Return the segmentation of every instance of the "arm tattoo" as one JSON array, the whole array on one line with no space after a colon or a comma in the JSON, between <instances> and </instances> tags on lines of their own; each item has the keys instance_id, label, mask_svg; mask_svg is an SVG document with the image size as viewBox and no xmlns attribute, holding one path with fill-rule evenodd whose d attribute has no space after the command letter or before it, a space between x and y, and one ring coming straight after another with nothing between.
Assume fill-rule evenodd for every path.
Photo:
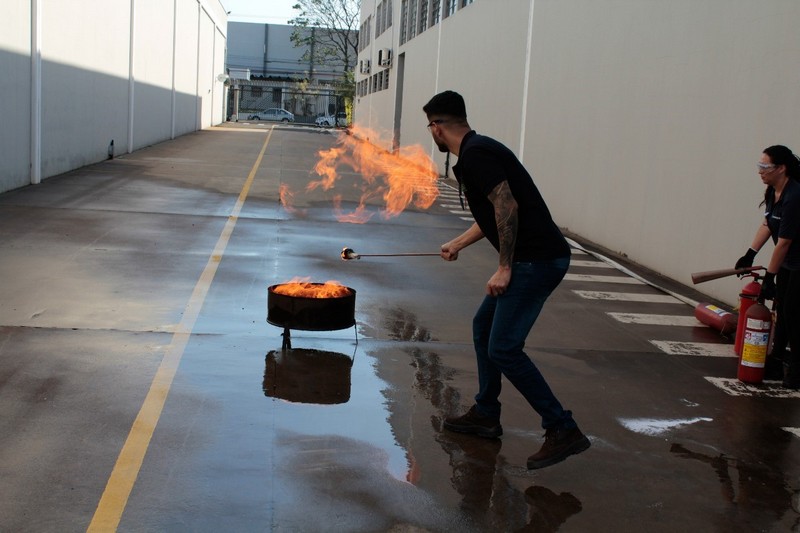
<instances>
[{"instance_id":1,"label":"arm tattoo","mask_svg":"<svg viewBox=\"0 0 800 533\"><path fill-rule=\"evenodd\" d=\"M512 263L515 243L518 229L518 219L517 215L518 205L512 194L507 181L501 181L492 191L488 197L494 207L496 224L498 230L500 254L500 265L510 267Z\"/></svg>"}]
</instances>

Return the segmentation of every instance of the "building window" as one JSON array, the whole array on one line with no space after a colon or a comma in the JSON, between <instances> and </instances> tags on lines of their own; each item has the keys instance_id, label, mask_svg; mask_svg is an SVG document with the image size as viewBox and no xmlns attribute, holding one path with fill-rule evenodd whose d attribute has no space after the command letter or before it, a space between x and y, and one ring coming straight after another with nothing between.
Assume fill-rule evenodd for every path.
<instances>
[{"instance_id":1,"label":"building window","mask_svg":"<svg viewBox=\"0 0 800 533\"><path fill-rule=\"evenodd\" d=\"M252 97L258 98L262 97L262 94L263 88L259 86L251 86L250 88L250 92Z\"/></svg>"},{"instance_id":2,"label":"building window","mask_svg":"<svg viewBox=\"0 0 800 533\"><path fill-rule=\"evenodd\" d=\"M387 29L392 26L392 0L385 0L387 5L385 9L385 15L386 19L385 28L388 28Z\"/></svg>"},{"instance_id":3,"label":"building window","mask_svg":"<svg viewBox=\"0 0 800 533\"><path fill-rule=\"evenodd\" d=\"M428 11L428 0L420 0L420 5L419 28L419 33L423 32L427 29L428 25L429 18Z\"/></svg>"},{"instance_id":4,"label":"building window","mask_svg":"<svg viewBox=\"0 0 800 533\"><path fill-rule=\"evenodd\" d=\"M359 28L358 51L363 51L367 46L370 42L370 35L371 27L372 15L370 15Z\"/></svg>"},{"instance_id":5,"label":"building window","mask_svg":"<svg viewBox=\"0 0 800 533\"><path fill-rule=\"evenodd\" d=\"M385 90L389 88L389 76L390 72L387 70L386 72L385 70L384 80L384 84L383 89L385 89Z\"/></svg>"},{"instance_id":6,"label":"building window","mask_svg":"<svg viewBox=\"0 0 800 533\"><path fill-rule=\"evenodd\" d=\"M401 17L400 40L400 44L404 44L407 40L407 32L408 10L408 4L409 0L402 0L401 5Z\"/></svg>"},{"instance_id":7,"label":"building window","mask_svg":"<svg viewBox=\"0 0 800 533\"><path fill-rule=\"evenodd\" d=\"M418 0L410 0L409 7L409 21L408 38L410 39L416 36L417 31L417 27L416 22L417 22Z\"/></svg>"},{"instance_id":8,"label":"building window","mask_svg":"<svg viewBox=\"0 0 800 533\"><path fill-rule=\"evenodd\" d=\"M273 88L272 91L272 99L273 103L280 104L282 101L282 89L280 88Z\"/></svg>"},{"instance_id":9,"label":"building window","mask_svg":"<svg viewBox=\"0 0 800 533\"><path fill-rule=\"evenodd\" d=\"M441 10L441 0L431 0L431 26L438 24L440 22Z\"/></svg>"},{"instance_id":10,"label":"building window","mask_svg":"<svg viewBox=\"0 0 800 533\"><path fill-rule=\"evenodd\" d=\"M465 7L468 5L473 3L473 0L461 0L461 7Z\"/></svg>"},{"instance_id":11,"label":"building window","mask_svg":"<svg viewBox=\"0 0 800 533\"><path fill-rule=\"evenodd\" d=\"M445 12L444 16L445 18L454 14L456 10L457 6L457 0L444 0L446 1L445 8Z\"/></svg>"}]
</instances>

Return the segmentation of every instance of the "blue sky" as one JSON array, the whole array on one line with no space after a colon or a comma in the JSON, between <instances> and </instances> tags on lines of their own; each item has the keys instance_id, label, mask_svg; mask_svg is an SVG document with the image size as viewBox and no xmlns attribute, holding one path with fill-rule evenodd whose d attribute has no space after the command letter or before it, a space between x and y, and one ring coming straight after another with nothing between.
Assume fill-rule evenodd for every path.
<instances>
[{"instance_id":1,"label":"blue sky","mask_svg":"<svg viewBox=\"0 0 800 533\"><path fill-rule=\"evenodd\" d=\"M219 0L225 9L231 12L228 16L228 20L232 22L256 22L272 24L287 24L288 20L294 17L300 12L292 9L292 6L297 3L296 0Z\"/></svg>"}]
</instances>

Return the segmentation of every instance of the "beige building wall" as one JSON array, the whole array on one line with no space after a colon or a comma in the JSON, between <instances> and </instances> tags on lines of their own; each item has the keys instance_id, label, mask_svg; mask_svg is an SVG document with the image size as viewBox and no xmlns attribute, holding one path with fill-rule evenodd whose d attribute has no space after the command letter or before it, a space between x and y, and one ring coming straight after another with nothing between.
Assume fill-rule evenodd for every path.
<instances>
[{"instance_id":1,"label":"beige building wall","mask_svg":"<svg viewBox=\"0 0 800 533\"><path fill-rule=\"evenodd\" d=\"M420 108L438 90L453 89L465 95L470 123L475 129L503 141L522 158L543 193L559 226L680 282L691 284L690 272L730 267L748 246L762 216L758 204L764 192L755 165L764 147L783 143L800 153L800 69L795 67L800 53L800 3L793 0L675 0L668 2L653 0L476 0L403 45L393 42L394 59L404 54L400 143L424 143L441 166L444 157L433 149ZM370 124L392 129L395 97L394 78L389 90L361 97L356 104L356 123L366 114ZM743 283L735 278L710 282L696 287L714 298L733 304ZM401 0L394 0L394 37L399 29ZM768 245L756 261L766 263L771 249ZM362 6L362 18L368 16L369 6ZM362 54L378 54L370 48Z\"/></svg>"}]
</instances>

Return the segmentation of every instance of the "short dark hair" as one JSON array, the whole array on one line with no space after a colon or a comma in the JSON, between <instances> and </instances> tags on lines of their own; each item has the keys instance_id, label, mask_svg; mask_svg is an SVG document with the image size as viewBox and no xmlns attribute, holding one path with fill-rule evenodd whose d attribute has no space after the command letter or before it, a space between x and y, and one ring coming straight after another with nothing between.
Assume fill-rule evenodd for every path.
<instances>
[{"instance_id":1,"label":"short dark hair","mask_svg":"<svg viewBox=\"0 0 800 533\"><path fill-rule=\"evenodd\" d=\"M466 120L467 116L465 104L463 97L459 94L453 91L448 90L435 95L430 100L423 108L427 116L438 115L444 115Z\"/></svg>"}]
</instances>

